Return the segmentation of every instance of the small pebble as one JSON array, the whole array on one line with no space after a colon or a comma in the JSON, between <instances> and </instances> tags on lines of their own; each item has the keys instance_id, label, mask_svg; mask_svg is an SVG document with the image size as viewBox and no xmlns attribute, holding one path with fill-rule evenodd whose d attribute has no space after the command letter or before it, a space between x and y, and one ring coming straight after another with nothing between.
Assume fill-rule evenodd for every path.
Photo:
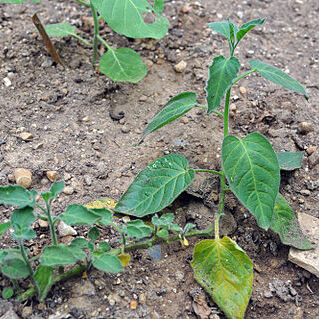
<instances>
[{"instance_id":1,"label":"small pebble","mask_svg":"<svg viewBox=\"0 0 319 319\"><path fill-rule=\"evenodd\" d=\"M189 119L188 118L184 116L184 117L181 118L181 122L184 124L185 124L189 123Z\"/></svg>"},{"instance_id":2,"label":"small pebble","mask_svg":"<svg viewBox=\"0 0 319 319\"><path fill-rule=\"evenodd\" d=\"M146 95L142 95L139 99L140 102L146 102L148 97Z\"/></svg>"},{"instance_id":3,"label":"small pebble","mask_svg":"<svg viewBox=\"0 0 319 319\"><path fill-rule=\"evenodd\" d=\"M245 95L247 91L246 88L241 86L240 88L239 86L239 89L240 93L244 95L244 93Z\"/></svg>"},{"instance_id":4,"label":"small pebble","mask_svg":"<svg viewBox=\"0 0 319 319\"><path fill-rule=\"evenodd\" d=\"M82 122L88 122L89 121L89 117L87 116L86 116L82 118Z\"/></svg>"},{"instance_id":5,"label":"small pebble","mask_svg":"<svg viewBox=\"0 0 319 319\"><path fill-rule=\"evenodd\" d=\"M22 311L22 314L21 314L23 318L29 318L27 317L31 316L32 312L32 307L30 306L26 306L28 307L24 307Z\"/></svg>"},{"instance_id":6,"label":"small pebble","mask_svg":"<svg viewBox=\"0 0 319 319\"><path fill-rule=\"evenodd\" d=\"M57 228L60 236L63 237L69 236L73 236L77 235L77 233L75 229L65 223L61 220L60 221L58 224Z\"/></svg>"},{"instance_id":7,"label":"small pebble","mask_svg":"<svg viewBox=\"0 0 319 319\"><path fill-rule=\"evenodd\" d=\"M24 141L31 141L33 139L33 135L32 134L27 132L24 132L20 134L19 137Z\"/></svg>"},{"instance_id":8,"label":"small pebble","mask_svg":"<svg viewBox=\"0 0 319 319\"><path fill-rule=\"evenodd\" d=\"M125 134L130 132L130 128L128 126L124 126L121 128L121 132Z\"/></svg>"},{"instance_id":9,"label":"small pebble","mask_svg":"<svg viewBox=\"0 0 319 319\"><path fill-rule=\"evenodd\" d=\"M146 295L143 293L142 292L139 296L139 302L140 304L144 304L146 301Z\"/></svg>"},{"instance_id":10,"label":"small pebble","mask_svg":"<svg viewBox=\"0 0 319 319\"><path fill-rule=\"evenodd\" d=\"M30 170L22 168L17 168L14 172L15 180L17 184L24 187L24 188L28 188L31 186L32 180L32 174Z\"/></svg>"},{"instance_id":11,"label":"small pebble","mask_svg":"<svg viewBox=\"0 0 319 319\"><path fill-rule=\"evenodd\" d=\"M307 154L309 155L313 154L316 150L317 149L316 146L309 146L306 150Z\"/></svg>"},{"instance_id":12,"label":"small pebble","mask_svg":"<svg viewBox=\"0 0 319 319\"><path fill-rule=\"evenodd\" d=\"M64 194L68 195L72 195L74 192L74 188L70 186L66 186L63 191Z\"/></svg>"},{"instance_id":13,"label":"small pebble","mask_svg":"<svg viewBox=\"0 0 319 319\"><path fill-rule=\"evenodd\" d=\"M137 301L136 300L132 300L130 303L130 309L134 310L137 309Z\"/></svg>"},{"instance_id":14,"label":"small pebble","mask_svg":"<svg viewBox=\"0 0 319 319\"><path fill-rule=\"evenodd\" d=\"M309 196L311 194L310 190L306 189L302 190L301 189L300 194L301 194L305 196Z\"/></svg>"},{"instance_id":15,"label":"small pebble","mask_svg":"<svg viewBox=\"0 0 319 319\"><path fill-rule=\"evenodd\" d=\"M177 64L174 67L174 68L177 73L181 73L184 72L187 66L187 63L183 60L181 61Z\"/></svg>"},{"instance_id":16,"label":"small pebble","mask_svg":"<svg viewBox=\"0 0 319 319\"><path fill-rule=\"evenodd\" d=\"M6 77L2 79L4 80L3 81L6 87L8 87L12 85L12 84L11 80L7 77Z\"/></svg>"},{"instance_id":17,"label":"small pebble","mask_svg":"<svg viewBox=\"0 0 319 319\"><path fill-rule=\"evenodd\" d=\"M40 227L45 228L46 228L50 225L49 224L48 222L41 219L38 219L38 223Z\"/></svg>"},{"instance_id":18,"label":"small pebble","mask_svg":"<svg viewBox=\"0 0 319 319\"><path fill-rule=\"evenodd\" d=\"M298 127L298 131L300 134L304 134L304 135L314 130L312 123L308 122L301 122Z\"/></svg>"},{"instance_id":19,"label":"small pebble","mask_svg":"<svg viewBox=\"0 0 319 319\"><path fill-rule=\"evenodd\" d=\"M236 104L232 103L231 103L229 107L229 110L233 112L236 112L237 109Z\"/></svg>"},{"instance_id":20,"label":"small pebble","mask_svg":"<svg viewBox=\"0 0 319 319\"><path fill-rule=\"evenodd\" d=\"M46 174L47 178L52 182L56 181L58 178L58 172L56 171L47 171Z\"/></svg>"},{"instance_id":21,"label":"small pebble","mask_svg":"<svg viewBox=\"0 0 319 319\"><path fill-rule=\"evenodd\" d=\"M270 298L274 297L273 296L271 291L268 291L264 292L264 297L269 299Z\"/></svg>"}]
</instances>

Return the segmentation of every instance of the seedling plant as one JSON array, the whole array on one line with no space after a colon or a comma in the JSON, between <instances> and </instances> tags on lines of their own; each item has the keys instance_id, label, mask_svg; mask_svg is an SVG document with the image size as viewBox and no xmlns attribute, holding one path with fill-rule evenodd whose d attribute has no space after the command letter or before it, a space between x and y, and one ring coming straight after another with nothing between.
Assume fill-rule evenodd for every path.
<instances>
[{"instance_id":1,"label":"seedling plant","mask_svg":"<svg viewBox=\"0 0 319 319\"><path fill-rule=\"evenodd\" d=\"M164 37L168 30L168 20L161 15L164 8L164 0L155 0L153 6L146 0L123 0L119 1L113 0L93 0L89 1L81 0L74 0L91 9L94 25L94 34L92 43L88 41L77 34L77 28L66 22L45 25L45 30L48 36L53 37L62 37L73 36L86 45L93 48L93 52L92 63L94 67L97 63L98 57L98 43L106 47L107 51L100 57L99 64L99 71L114 81L119 82L130 82L135 83L139 81L146 75L147 71L146 67L141 58L135 51L129 48L121 48L115 49L101 37L99 30L100 21L104 20L112 30L129 38L149 38L160 39ZM42 0L0 0L0 3L9 3L16 4L29 1L38 2ZM146 21L147 18L152 22Z\"/></svg>"},{"instance_id":2,"label":"seedling plant","mask_svg":"<svg viewBox=\"0 0 319 319\"><path fill-rule=\"evenodd\" d=\"M130 259L129 252L135 249L148 248L161 243L180 241L183 247L188 245L188 236L208 237L195 245L191 266L194 272L194 277L207 292L229 319L243 318L252 292L253 276L253 263L240 246L228 236L221 237L219 230L220 219L224 212L224 204L227 193L232 192L252 214L261 228L277 233L284 244L300 249L311 249L312 245L302 233L297 218L286 200L279 192L280 170L291 170L301 166L302 153L288 152L276 153L267 139L261 134L254 132L241 139L229 133L229 108L232 86L251 73L258 73L263 77L288 89L302 94L308 99L306 91L298 82L277 68L257 60L249 61L251 69L239 76L240 62L234 55L235 50L242 39L251 29L264 23L264 18L247 22L238 28L233 22L227 21L210 23L208 27L227 38L230 57L219 56L214 58L209 69L209 76L206 87L206 97L207 105L197 104L195 92L184 92L171 99L155 116L147 126L141 138L140 143L151 133L170 123L195 107L205 108L208 115L213 113L223 119L224 127L220 170L191 168L186 158L179 154L169 154L155 160L139 173L116 205L112 205L109 199L92 202L85 206L74 204L67 207L65 213L55 217L51 212L52 203L65 186L63 182L54 182L49 192L38 194L35 190L29 191L19 186L0 187L0 203L18 206L11 216L10 222L0 225L0 235L11 227L11 236L17 241L17 248L0 250L0 265L2 273L12 280L13 286L17 286L19 279L30 277L33 283L32 287L21 294L17 294L19 299L25 299L36 293L39 300L43 300L54 283L89 270L92 267L111 273L122 271ZM162 210L173 202L192 182L196 174L209 173L217 176L220 182L220 189L218 210L214 212L214 222L206 229L200 230L193 224L180 225L174 224L174 214L160 214ZM31 227L36 218L47 220L50 226L52 243L38 255L31 257L24 243L37 236ZM87 238L75 238L68 246L58 242L55 225L60 220L71 226L86 225L89 229ZM107 243L99 241L101 227L112 226L119 234L119 247L111 248ZM129 215L136 219L121 224L118 218L121 214ZM150 222L143 222L142 217L155 213ZM78 264L66 272L62 267ZM12 291L5 290L5 295L9 297ZM37 197L43 201L44 205L38 204ZM218 110L224 101L223 110Z\"/></svg>"}]
</instances>

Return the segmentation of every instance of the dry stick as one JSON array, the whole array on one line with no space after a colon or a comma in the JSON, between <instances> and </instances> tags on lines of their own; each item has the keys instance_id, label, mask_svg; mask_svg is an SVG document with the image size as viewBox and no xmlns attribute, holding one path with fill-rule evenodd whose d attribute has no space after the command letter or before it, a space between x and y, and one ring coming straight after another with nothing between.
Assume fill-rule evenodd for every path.
<instances>
[{"instance_id":1,"label":"dry stick","mask_svg":"<svg viewBox=\"0 0 319 319\"><path fill-rule=\"evenodd\" d=\"M64 67L64 65L59 56L54 46L46 32L45 29L42 24L37 15L38 14L34 14L32 17L32 20L34 24L38 30L43 39L46 46L48 52L51 56L55 63L60 64Z\"/></svg>"}]
</instances>

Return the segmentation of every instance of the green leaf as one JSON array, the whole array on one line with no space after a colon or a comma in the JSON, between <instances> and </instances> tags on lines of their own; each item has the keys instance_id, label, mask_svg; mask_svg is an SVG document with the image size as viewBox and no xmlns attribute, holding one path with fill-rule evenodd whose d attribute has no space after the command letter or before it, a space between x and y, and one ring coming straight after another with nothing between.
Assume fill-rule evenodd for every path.
<instances>
[{"instance_id":1,"label":"green leaf","mask_svg":"<svg viewBox=\"0 0 319 319\"><path fill-rule=\"evenodd\" d=\"M6 249L4 250L0 250L0 266L4 261L4 260L12 258L17 258L23 260L21 253L19 249Z\"/></svg>"},{"instance_id":2,"label":"green leaf","mask_svg":"<svg viewBox=\"0 0 319 319\"><path fill-rule=\"evenodd\" d=\"M94 242L99 238L100 234L99 230L95 227L93 227L89 230L88 234L88 238L93 242Z\"/></svg>"},{"instance_id":3,"label":"green leaf","mask_svg":"<svg viewBox=\"0 0 319 319\"><path fill-rule=\"evenodd\" d=\"M224 21L216 22L209 23L208 26L209 27L214 31L219 33L225 37L230 41L232 41L232 38L231 33L235 31L236 33L237 31L237 27L231 22L227 20Z\"/></svg>"},{"instance_id":4,"label":"green leaf","mask_svg":"<svg viewBox=\"0 0 319 319\"><path fill-rule=\"evenodd\" d=\"M15 231L24 228L29 228L30 225L35 221L35 217L33 212L33 208L29 206L20 209L16 209L13 213L10 219L12 227Z\"/></svg>"},{"instance_id":5,"label":"green leaf","mask_svg":"<svg viewBox=\"0 0 319 319\"><path fill-rule=\"evenodd\" d=\"M196 101L197 95L193 92L185 92L180 94L169 100L167 104L165 104L163 108L158 112L147 126L144 131L140 140L138 143L139 144L144 140L147 135L153 132L170 123L178 118L182 116L189 111L196 105Z\"/></svg>"},{"instance_id":6,"label":"green leaf","mask_svg":"<svg viewBox=\"0 0 319 319\"><path fill-rule=\"evenodd\" d=\"M17 240L29 240L37 237L35 231L32 229L28 227L27 228L23 228L15 231L15 232L12 233L12 237L16 239Z\"/></svg>"},{"instance_id":7,"label":"green leaf","mask_svg":"<svg viewBox=\"0 0 319 319\"><path fill-rule=\"evenodd\" d=\"M6 300L7 299L11 298L14 294L14 290L12 288L6 287L2 290L2 298Z\"/></svg>"},{"instance_id":8,"label":"green leaf","mask_svg":"<svg viewBox=\"0 0 319 319\"><path fill-rule=\"evenodd\" d=\"M134 237L139 240L140 239L145 238L151 236L152 232L152 227L149 226L145 224L144 223L142 220L132 220L134 221L130 221L125 224L126 228L124 228L125 233L130 237Z\"/></svg>"},{"instance_id":9,"label":"green leaf","mask_svg":"<svg viewBox=\"0 0 319 319\"><path fill-rule=\"evenodd\" d=\"M158 231L157 231L156 235L161 238L166 239L168 239L169 235L169 233L167 229L162 229Z\"/></svg>"},{"instance_id":10,"label":"green leaf","mask_svg":"<svg viewBox=\"0 0 319 319\"><path fill-rule=\"evenodd\" d=\"M4 260L2 261L1 266L1 270L3 274L11 279L21 279L26 278L30 275L29 272L28 268L24 261L20 258L12 258L9 256Z\"/></svg>"},{"instance_id":11,"label":"green leaf","mask_svg":"<svg viewBox=\"0 0 319 319\"><path fill-rule=\"evenodd\" d=\"M280 178L280 171L278 161L275 153L271 145L265 137L258 133L251 133L244 140L231 135L226 137L223 142L222 149L222 160L223 166L230 188L237 197L243 204L256 218L259 226L267 230L270 225L276 198L279 190Z\"/></svg>"},{"instance_id":12,"label":"green leaf","mask_svg":"<svg viewBox=\"0 0 319 319\"><path fill-rule=\"evenodd\" d=\"M66 22L61 22L63 23L49 24L45 26L45 30L48 35L48 36L59 37L63 37L71 35L76 35L76 30L77 28L73 26Z\"/></svg>"},{"instance_id":13,"label":"green leaf","mask_svg":"<svg viewBox=\"0 0 319 319\"><path fill-rule=\"evenodd\" d=\"M11 222L7 222L7 223L0 224L0 237L5 233L7 229L9 229L11 224L9 223Z\"/></svg>"},{"instance_id":14,"label":"green leaf","mask_svg":"<svg viewBox=\"0 0 319 319\"><path fill-rule=\"evenodd\" d=\"M35 200L36 192L34 191L28 191L24 188L22 186L14 185L15 186L9 185L11 186L0 187L0 203L9 205L13 205L18 206L22 208L26 206L33 206L36 204Z\"/></svg>"},{"instance_id":15,"label":"green leaf","mask_svg":"<svg viewBox=\"0 0 319 319\"><path fill-rule=\"evenodd\" d=\"M94 267L100 270L105 271L111 273L116 273L121 271L124 269L120 260L120 259L115 256L110 255L106 253L99 255L94 255L93 264Z\"/></svg>"},{"instance_id":16,"label":"green leaf","mask_svg":"<svg viewBox=\"0 0 319 319\"><path fill-rule=\"evenodd\" d=\"M112 224L113 214L109 209L105 208L94 208L90 209L92 211L97 215L101 217L100 221L98 222L106 226Z\"/></svg>"},{"instance_id":17,"label":"green leaf","mask_svg":"<svg viewBox=\"0 0 319 319\"><path fill-rule=\"evenodd\" d=\"M98 246L99 250L103 252L107 252L111 250L111 247L108 243L104 242L99 242Z\"/></svg>"},{"instance_id":18,"label":"green leaf","mask_svg":"<svg viewBox=\"0 0 319 319\"><path fill-rule=\"evenodd\" d=\"M35 2L39 2L42 0L0 0L0 2L4 3L13 4L21 4L28 1Z\"/></svg>"},{"instance_id":19,"label":"green leaf","mask_svg":"<svg viewBox=\"0 0 319 319\"><path fill-rule=\"evenodd\" d=\"M145 169L140 172L116 205L114 210L117 212L138 217L141 217L161 211L165 207L172 203L190 184L194 177L194 170L189 168L189 165L185 157L179 154L169 154L158 159L149 164Z\"/></svg>"},{"instance_id":20,"label":"green leaf","mask_svg":"<svg viewBox=\"0 0 319 319\"><path fill-rule=\"evenodd\" d=\"M237 42L238 44L240 41L250 30L259 25L261 25L264 23L265 19L254 19L256 20L252 20L246 23L241 26L236 34Z\"/></svg>"},{"instance_id":21,"label":"green leaf","mask_svg":"<svg viewBox=\"0 0 319 319\"><path fill-rule=\"evenodd\" d=\"M231 87L233 79L236 78L238 72L240 67L240 64L238 59L234 57L227 59L223 56L219 56L214 58L212 65L209 68L209 78L207 82L206 89L207 95L206 99L208 104L207 114L209 114L216 108L220 107L221 102L227 90Z\"/></svg>"},{"instance_id":22,"label":"green leaf","mask_svg":"<svg viewBox=\"0 0 319 319\"><path fill-rule=\"evenodd\" d=\"M164 7L164 0L154 0L154 10L157 14L161 15L163 13Z\"/></svg>"},{"instance_id":23,"label":"green leaf","mask_svg":"<svg viewBox=\"0 0 319 319\"><path fill-rule=\"evenodd\" d=\"M279 69L268 64L262 62L258 60L250 60L249 62L252 68L258 71L262 77L275 83L278 84L287 89L303 94L307 101L309 97L306 91L302 85L296 80L291 77L284 72Z\"/></svg>"},{"instance_id":24,"label":"green leaf","mask_svg":"<svg viewBox=\"0 0 319 319\"><path fill-rule=\"evenodd\" d=\"M168 32L168 20L158 15L151 5L145 0L91 0L94 6L112 29L118 33L133 38L150 38L161 39ZM143 17L146 13L154 19L154 23L146 23Z\"/></svg>"},{"instance_id":25,"label":"green leaf","mask_svg":"<svg viewBox=\"0 0 319 319\"><path fill-rule=\"evenodd\" d=\"M69 225L90 225L90 226L94 224L101 219L101 217L93 212L93 211L89 209L84 206L77 204L73 204L68 206L65 213L59 216L62 221Z\"/></svg>"},{"instance_id":26,"label":"green leaf","mask_svg":"<svg viewBox=\"0 0 319 319\"><path fill-rule=\"evenodd\" d=\"M276 154L277 156L280 168L280 169L289 171L294 170L301 167L304 154L304 152L277 152Z\"/></svg>"},{"instance_id":27,"label":"green leaf","mask_svg":"<svg viewBox=\"0 0 319 319\"><path fill-rule=\"evenodd\" d=\"M88 247L88 241L84 238L77 238L73 239L69 246L70 247L74 247L78 248L82 250L83 249L87 249Z\"/></svg>"},{"instance_id":28,"label":"green leaf","mask_svg":"<svg viewBox=\"0 0 319 319\"><path fill-rule=\"evenodd\" d=\"M298 220L289 204L282 195L278 193L276 200L272 219L270 229L279 234L280 237L283 244L287 245L292 246L299 249L304 250L312 249L313 247L310 242L305 236L302 232Z\"/></svg>"},{"instance_id":29,"label":"green leaf","mask_svg":"<svg viewBox=\"0 0 319 319\"><path fill-rule=\"evenodd\" d=\"M173 223L174 219L174 215L170 213L165 213L167 214L163 214L160 218L156 215L152 217L152 222L155 226L160 227L167 227Z\"/></svg>"},{"instance_id":30,"label":"green leaf","mask_svg":"<svg viewBox=\"0 0 319 319\"><path fill-rule=\"evenodd\" d=\"M196 228L196 225L192 223L187 223L184 228L183 230L183 234L185 234L191 230L191 229Z\"/></svg>"},{"instance_id":31,"label":"green leaf","mask_svg":"<svg viewBox=\"0 0 319 319\"><path fill-rule=\"evenodd\" d=\"M57 181L55 182L51 185L50 192L51 193L53 198L55 198L62 192L65 187L65 185L64 181Z\"/></svg>"},{"instance_id":32,"label":"green leaf","mask_svg":"<svg viewBox=\"0 0 319 319\"><path fill-rule=\"evenodd\" d=\"M252 262L242 249L233 241L227 237L222 238L224 239L204 240L195 245L193 259L191 263L194 273L194 277L199 283L210 295L214 301L221 309L229 319L240 319L244 318L244 314L252 292L253 272L253 267Z\"/></svg>"},{"instance_id":33,"label":"green leaf","mask_svg":"<svg viewBox=\"0 0 319 319\"><path fill-rule=\"evenodd\" d=\"M127 48L123 48L115 49L109 48L107 52L103 54L100 60L100 71L115 82L129 82L136 83L142 79L147 73L147 69L141 58L134 50Z\"/></svg>"},{"instance_id":34,"label":"green leaf","mask_svg":"<svg viewBox=\"0 0 319 319\"><path fill-rule=\"evenodd\" d=\"M46 297L52 286L54 282L54 275L53 268L51 267L40 265L36 270L34 277L38 292L38 297L39 301L43 301Z\"/></svg>"},{"instance_id":35,"label":"green leaf","mask_svg":"<svg viewBox=\"0 0 319 319\"><path fill-rule=\"evenodd\" d=\"M42 255L40 259L41 260L41 264L45 266L58 266L74 264L78 260L85 259L86 255L81 249L74 246L65 246L64 244L60 244L56 246L53 246L45 247L42 253Z\"/></svg>"}]
</instances>

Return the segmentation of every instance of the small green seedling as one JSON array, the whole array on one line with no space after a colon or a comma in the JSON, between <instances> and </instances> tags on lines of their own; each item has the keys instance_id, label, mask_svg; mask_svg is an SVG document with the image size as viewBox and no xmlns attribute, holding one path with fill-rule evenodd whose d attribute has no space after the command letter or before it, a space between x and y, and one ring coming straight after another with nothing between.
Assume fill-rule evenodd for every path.
<instances>
[{"instance_id":1,"label":"small green seedling","mask_svg":"<svg viewBox=\"0 0 319 319\"><path fill-rule=\"evenodd\" d=\"M73 36L85 44L93 48L93 57L92 62L94 67L96 65L98 56L98 44L99 42L106 47L107 52L102 55L99 62L99 68L101 72L114 81L119 82L130 82L135 83L139 81L146 75L147 71L146 67L141 58L135 51L129 48L121 48L115 49L102 38L99 33L99 21L103 19L108 25L112 29L116 32L130 38L149 38L160 39L164 37L168 30L168 20L161 15L164 8L164 0L155 0L153 6L146 0L123 0L119 1L111 0L93 0L89 1L81 0L75 0L83 5L89 7L91 10L94 23L94 34L92 43L84 39L77 34L77 28L66 22L46 25L45 29L48 36L59 37ZM3 3L22 3L28 1L39 2L42 0L0 0ZM151 18L152 23L146 22L145 17Z\"/></svg>"}]
</instances>

